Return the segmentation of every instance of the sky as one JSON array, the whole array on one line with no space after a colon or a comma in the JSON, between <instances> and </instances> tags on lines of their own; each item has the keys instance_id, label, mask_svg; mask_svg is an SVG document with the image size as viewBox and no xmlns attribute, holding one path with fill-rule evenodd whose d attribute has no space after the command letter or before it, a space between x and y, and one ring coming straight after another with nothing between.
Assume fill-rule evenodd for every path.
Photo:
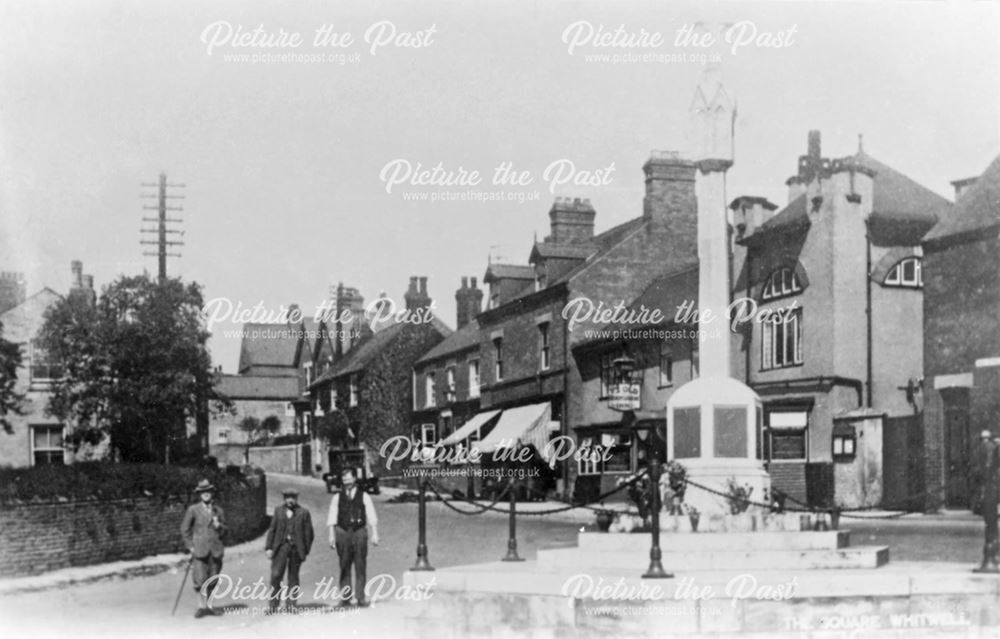
<instances>
[{"instance_id":1,"label":"sky","mask_svg":"<svg viewBox=\"0 0 1000 639\"><path fill-rule=\"evenodd\" d=\"M854 154L861 133L866 152L951 200L950 181L979 174L1000 151L1000 10L995 3L951 2L492 2L229 2L64 0L0 3L0 270L24 272L29 294L47 286L64 293L71 284L70 261L79 258L100 287L125 274L156 271L156 260L140 245L145 188L162 170L179 189L184 247L168 263L168 274L202 283L206 299L225 298L231 305L272 309L295 302L308 311L326 299L337 281L359 288L368 302L383 292L400 304L410 276L425 276L439 316L454 327L454 292L463 276L483 276L489 260L526 264L534 238L548 234L548 211L555 196L589 197L597 210L597 232L642 214L643 163L653 150L686 150L692 94L713 55L728 91L736 97L735 162L727 177L727 196L760 195L784 206L786 186L811 129L821 130L825 157ZM233 373L239 352L238 323L224 320L213 325L212 360ZM412 184L421 171L439 166L452 184ZM492 184L497 166L508 165L529 184ZM686 25L698 36L717 34L716 42L676 41Z\"/></svg>"}]
</instances>

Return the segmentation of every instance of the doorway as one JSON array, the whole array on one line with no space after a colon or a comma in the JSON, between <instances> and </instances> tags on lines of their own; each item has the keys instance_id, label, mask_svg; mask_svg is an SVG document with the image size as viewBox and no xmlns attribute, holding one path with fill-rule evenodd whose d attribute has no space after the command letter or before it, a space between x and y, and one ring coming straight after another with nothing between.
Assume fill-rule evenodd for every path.
<instances>
[{"instance_id":1,"label":"doorway","mask_svg":"<svg viewBox=\"0 0 1000 639\"><path fill-rule=\"evenodd\" d=\"M962 509L970 507L970 471L972 467L973 459L971 447L978 440L970 430L971 426L969 417L968 394L964 389L956 389L944 397L945 404L944 413L945 477L946 484L945 497L945 507Z\"/></svg>"}]
</instances>

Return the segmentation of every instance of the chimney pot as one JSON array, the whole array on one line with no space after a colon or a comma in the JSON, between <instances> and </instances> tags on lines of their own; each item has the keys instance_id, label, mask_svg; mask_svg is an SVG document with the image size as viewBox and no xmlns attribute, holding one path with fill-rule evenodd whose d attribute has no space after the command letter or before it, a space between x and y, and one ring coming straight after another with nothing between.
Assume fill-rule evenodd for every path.
<instances>
[{"instance_id":1,"label":"chimney pot","mask_svg":"<svg viewBox=\"0 0 1000 639\"><path fill-rule=\"evenodd\" d=\"M477 288L477 277L473 275L470 279L471 284L470 288L475 289Z\"/></svg>"}]
</instances>

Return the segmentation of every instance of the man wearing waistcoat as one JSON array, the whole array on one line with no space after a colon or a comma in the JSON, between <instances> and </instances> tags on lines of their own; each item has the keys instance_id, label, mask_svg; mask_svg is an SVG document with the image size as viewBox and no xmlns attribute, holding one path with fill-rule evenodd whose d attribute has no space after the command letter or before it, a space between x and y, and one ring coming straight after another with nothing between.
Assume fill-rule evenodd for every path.
<instances>
[{"instance_id":1,"label":"man wearing waistcoat","mask_svg":"<svg viewBox=\"0 0 1000 639\"><path fill-rule=\"evenodd\" d=\"M301 565L310 551L314 537L314 532L309 511L297 503L298 491L293 488L287 488L282 492L284 503L275 509L266 538L265 551L267 558L271 560L271 596L269 602L269 612L274 612L278 606L282 578L287 571L287 603L289 610L294 610L297 600L301 596L299 574Z\"/></svg>"},{"instance_id":2,"label":"man wearing waistcoat","mask_svg":"<svg viewBox=\"0 0 1000 639\"><path fill-rule=\"evenodd\" d=\"M202 479L194 490L199 496L199 503L189 506L182 521L181 532L185 544L191 551L191 568L193 585L200 597L200 607L195 614L195 618L219 614L211 606L211 594L217 583L217 577L221 571L224 548L222 538L227 531L223 510L213 502L214 486L206 479Z\"/></svg>"},{"instance_id":3,"label":"man wearing waistcoat","mask_svg":"<svg viewBox=\"0 0 1000 639\"><path fill-rule=\"evenodd\" d=\"M374 545L378 546L377 516L370 496L356 484L356 471L352 468L345 468L342 474L342 490L332 498L327 522L329 530L329 546L336 549L339 558L341 605L346 605L351 600L351 596L355 594L359 606L365 606L366 565L368 536L367 527L371 527L371 540ZM353 564L355 574L354 587L351 582L351 570Z\"/></svg>"}]
</instances>

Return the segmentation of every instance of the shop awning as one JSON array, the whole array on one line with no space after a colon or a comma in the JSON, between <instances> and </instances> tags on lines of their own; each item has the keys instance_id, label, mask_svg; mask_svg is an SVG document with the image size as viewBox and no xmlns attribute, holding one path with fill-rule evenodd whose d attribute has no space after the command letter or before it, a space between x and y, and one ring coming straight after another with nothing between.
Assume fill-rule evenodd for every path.
<instances>
[{"instance_id":1,"label":"shop awning","mask_svg":"<svg viewBox=\"0 0 1000 639\"><path fill-rule=\"evenodd\" d=\"M482 412L475 415L450 435L440 442L439 445L445 446L457 444L463 441L472 435L475 431L483 426L502 411L496 410L491 410Z\"/></svg>"},{"instance_id":2,"label":"shop awning","mask_svg":"<svg viewBox=\"0 0 1000 639\"><path fill-rule=\"evenodd\" d=\"M504 411L498 424L488 436L474 445L480 451L484 453L490 453L500 448L510 448L519 445L532 445L544 456L545 450L549 440L549 430L551 419L551 404L547 402L508 409Z\"/></svg>"}]
</instances>

